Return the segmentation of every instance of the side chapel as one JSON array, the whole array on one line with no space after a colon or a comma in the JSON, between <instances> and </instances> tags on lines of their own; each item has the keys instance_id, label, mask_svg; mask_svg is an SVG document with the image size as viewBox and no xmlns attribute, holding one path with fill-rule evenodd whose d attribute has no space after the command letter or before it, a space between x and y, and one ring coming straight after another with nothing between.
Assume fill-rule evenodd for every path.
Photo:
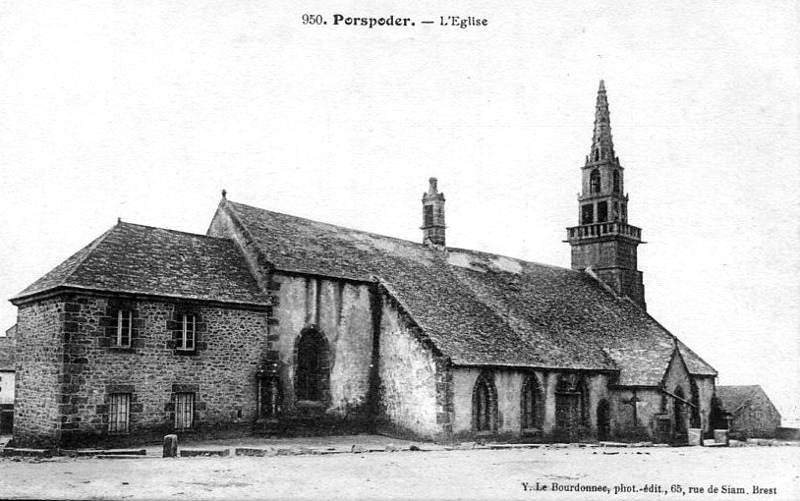
<instances>
[{"instance_id":1,"label":"side chapel","mask_svg":"<svg viewBox=\"0 0 800 501\"><path fill-rule=\"evenodd\" d=\"M710 431L710 410L717 372L647 313L643 281L636 262L642 231L628 222L623 169L612 142L606 91L601 80L591 150L583 165L578 225L566 230L572 253L572 270L446 245L445 199L433 177L422 199L422 244L277 213L222 198L205 236L120 222L10 300L18 307L14 444L57 445L125 442L168 433L240 434L321 433L371 431L442 441L484 438L535 441L638 440L678 443L686 440L689 427Z\"/></svg>"}]
</instances>

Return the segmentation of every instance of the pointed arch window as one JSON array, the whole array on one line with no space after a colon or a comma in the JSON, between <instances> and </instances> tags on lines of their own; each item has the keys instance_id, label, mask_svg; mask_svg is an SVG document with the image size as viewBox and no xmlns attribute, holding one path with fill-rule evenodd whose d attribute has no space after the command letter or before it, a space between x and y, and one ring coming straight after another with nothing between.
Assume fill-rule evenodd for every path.
<instances>
[{"instance_id":1,"label":"pointed arch window","mask_svg":"<svg viewBox=\"0 0 800 501\"><path fill-rule=\"evenodd\" d=\"M300 334L295 347L295 396L298 401L314 401L318 402L326 400L329 380L329 350L327 340L322 333L314 329L306 329Z\"/></svg>"},{"instance_id":2,"label":"pointed arch window","mask_svg":"<svg viewBox=\"0 0 800 501\"><path fill-rule=\"evenodd\" d=\"M523 430L542 430L544 411L544 399L537 379L535 375L528 375L525 380L522 387L521 404L521 426Z\"/></svg>"},{"instance_id":3,"label":"pointed arch window","mask_svg":"<svg viewBox=\"0 0 800 501\"><path fill-rule=\"evenodd\" d=\"M593 169L590 174L590 193L593 194L599 193L601 189L601 178L600 173L598 169Z\"/></svg>"},{"instance_id":4,"label":"pointed arch window","mask_svg":"<svg viewBox=\"0 0 800 501\"><path fill-rule=\"evenodd\" d=\"M476 432L491 432L497 430L497 395L496 388L489 373L483 373L478 377L473 390L473 430Z\"/></svg>"}]
</instances>

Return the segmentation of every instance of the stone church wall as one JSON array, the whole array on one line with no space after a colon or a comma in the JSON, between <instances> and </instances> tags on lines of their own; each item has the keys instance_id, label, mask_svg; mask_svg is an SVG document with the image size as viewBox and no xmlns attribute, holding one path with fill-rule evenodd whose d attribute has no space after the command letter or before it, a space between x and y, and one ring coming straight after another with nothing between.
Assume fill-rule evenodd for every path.
<instances>
[{"instance_id":1,"label":"stone church wall","mask_svg":"<svg viewBox=\"0 0 800 501\"><path fill-rule=\"evenodd\" d=\"M60 394L58 390L62 379L63 355L63 318L65 306L63 299L53 298L30 304L20 306L18 312L18 326L16 364L20 369L16 374L16 395L14 425L15 441L20 440L34 445L51 442L57 438L59 422L58 415Z\"/></svg>"},{"instance_id":2,"label":"stone church wall","mask_svg":"<svg viewBox=\"0 0 800 501\"><path fill-rule=\"evenodd\" d=\"M455 367L453 371L453 397L454 419L453 427L455 435L466 439L486 435L494 435L510 439L518 438L521 434L522 398L523 382L528 375L536 376L543 400L541 434L526 440L550 440L567 430L556 430L556 387L558 383L559 373L548 371L528 371L500 368ZM473 392L477 379L483 373L489 375L496 391L496 399L497 411L495 432L490 434L482 433L476 434L473 429ZM585 403L588 421L582 430L574 430L574 437L587 438L595 436L597 431L597 407L601 399L609 398L607 388L607 376L600 374L586 374L587 396Z\"/></svg>"},{"instance_id":3,"label":"stone church wall","mask_svg":"<svg viewBox=\"0 0 800 501\"><path fill-rule=\"evenodd\" d=\"M379 365L380 389L382 427L399 434L434 439L444 432L437 420L437 366L435 356L423 344L409 327L402 316L390 303L384 302L381 315L380 342L381 355Z\"/></svg>"},{"instance_id":4,"label":"stone church wall","mask_svg":"<svg viewBox=\"0 0 800 501\"><path fill-rule=\"evenodd\" d=\"M198 303L177 303L167 300L125 300L125 308L134 308L134 333L130 349L114 347L107 328L116 324L112 314L114 298L95 297L81 294L65 296L62 301L26 306L20 309L20 341L50 330L63 331L63 352L43 356L41 347L49 345L42 339L34 339L37 348L20 350L22 357L42 358L34 361L21 360L23 366L39 372L38 377L22 376L18 389L23 400L15 417L15 442L31 442L46 438L57 426L62 446L101 441L123 443L130 437L157 436L174 430L174 392L194 392L194 423L191 432L246 432L255 418L256 404L256 370L264 358L267 327L267 313ZM197 349L192 355L175 350L173 325L176 308L198 315ZM111 393L130 393L130 433L112 436L108 435L109 401ZM46 414L46 418L31 419L34 405ZM55 397L39 394L56 390Z\"/></svg>"},{"instance_id":5,"label":"stone church wall","mask_svg":"<svg viewBox=\"0 0 800 501\"><path fill-rule=\"evenodd\" d=\"M294 386L296 347L298 339L305 329L313 329L323 334L327 342L330 374L327 403L324 411L327 415L340 418L366 418L373 351L373 325L370 284L359 283L279 273L272 275L274 303L269 336L276 340L284 399L284 411L290 416L297 412Z\"/></svg>"}]
</instances>

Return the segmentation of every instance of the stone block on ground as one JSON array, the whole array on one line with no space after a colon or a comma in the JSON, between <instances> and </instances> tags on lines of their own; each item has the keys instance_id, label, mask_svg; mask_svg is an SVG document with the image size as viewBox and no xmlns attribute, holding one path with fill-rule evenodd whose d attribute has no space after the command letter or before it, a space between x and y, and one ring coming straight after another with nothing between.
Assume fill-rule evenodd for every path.
<instances>
[{"instance_id":1,"label":"stone block on ground","mask_svg":"<svg viewBox=\"0 0 800 501\"><path fill-rule=\"evenodd\" d=\"M273 449L247 448L236 448L234 452L236 456L267 457L277 455L277 451Z\"/></svg>"},{"instance_id":2,"label":"stone block on ground","mask_svg":"<svg viewBox=\"0 0 800 501\"><path fill-rule=\"evenodd\" d=\"M689 428L688 433L688 445L693 446L702 446L702 429L696 428Z\"/></svg>"},{"instance_id":3,"label":"stone block on ground","mask_svg":"<svg viewBox=\"0 0 800 501\"><path fill-rule=\"evenodd\" d=\"M180 457L226 457L230 455L230 449L204 450L205 449L185 450L185 449L180 451Z\"/></svg>"}]
</instances>

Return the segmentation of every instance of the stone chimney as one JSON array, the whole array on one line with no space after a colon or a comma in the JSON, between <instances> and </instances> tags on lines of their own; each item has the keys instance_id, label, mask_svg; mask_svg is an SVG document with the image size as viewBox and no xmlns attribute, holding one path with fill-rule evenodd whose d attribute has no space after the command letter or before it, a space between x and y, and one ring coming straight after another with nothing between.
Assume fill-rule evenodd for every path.
<instances>
[{"instance_id":1,"label":"stone chimney","mask_svg":"<svg viewBox=\"0 0 800 501\"><path fill-rule=\"evenodd\" d=\"M437 187L437 179L432 176L429 180L429 188L427 192L423 194L422 200L423 208L423 224L421 228L423 231L423 244L434 247L445 247L445 216L444 207L445 199L443 193L438 192Z\"/></svg>"}]
</instances>

